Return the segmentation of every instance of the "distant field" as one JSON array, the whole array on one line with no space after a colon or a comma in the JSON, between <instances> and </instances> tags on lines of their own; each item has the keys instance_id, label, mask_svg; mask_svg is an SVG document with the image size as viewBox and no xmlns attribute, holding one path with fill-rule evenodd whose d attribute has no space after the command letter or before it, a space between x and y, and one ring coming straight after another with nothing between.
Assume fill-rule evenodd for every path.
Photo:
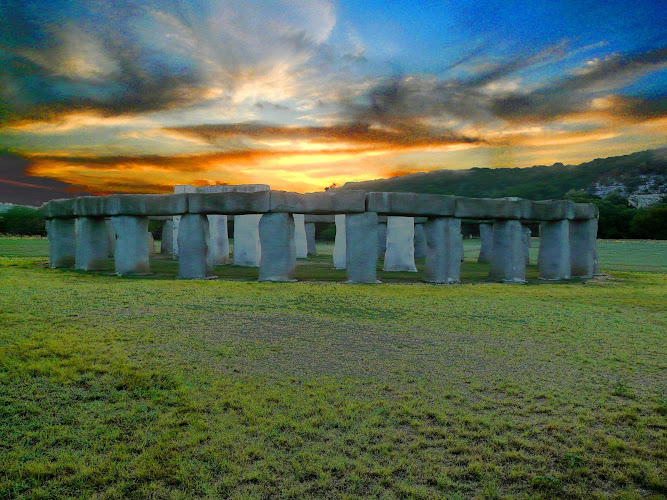
<instances>
[{"instance_id":1,"label":"distant field","mask_svg":"<svg viewBox=\"0 0 667 500\"><path fill-rule=\"evenodd\" d=\"M0 498L366 497L441 498L664 498L667 493L667 259L665 242L598 242L601 266L611 277L558 284L531 282L536 287L482 282L487 268L475 262L477 241L465 241L464 279L475 283L450 286L422 285L409 273L380 277L392 285L341 285L345 272L330 270L330 245L320 245L322 256L299 263L298 276L319 281L284 284L231 280L173 280L177 263L163 256L153 261L154 277L121 278L113 275L47 269L47 240L0 238ZM256 277L256 270L226 266L217 269L228 278Z\"/></svg>"}]
</instances>

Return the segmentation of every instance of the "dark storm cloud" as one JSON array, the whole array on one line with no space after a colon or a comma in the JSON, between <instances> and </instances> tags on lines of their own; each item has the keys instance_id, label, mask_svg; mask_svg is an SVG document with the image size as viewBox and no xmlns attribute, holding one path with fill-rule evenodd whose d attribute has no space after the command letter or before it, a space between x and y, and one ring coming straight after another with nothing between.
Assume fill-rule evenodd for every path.
<instances>
[{"instance_id":1,"label":"dark storm cloud","mask_svg":"<svg viewBox=\"0 0 667 500\"><path fill-rule=\"evenodd\" d=\"M458 134L448 130L440 130L415 124L405 124L399 129L382 129L373 127L370 123L357 122L328 126L279 126L257 123L217 124L169 128L168 130L203 139L212 144L224 145L226 140L240 138L248 138L256 140L269 139L292 140L304 140L309 142L326 143L344 142L359 145L364 149L383 148L407 148L419 146L432 146L479 142L478 140Z\"/></svg>"}]
</instances>

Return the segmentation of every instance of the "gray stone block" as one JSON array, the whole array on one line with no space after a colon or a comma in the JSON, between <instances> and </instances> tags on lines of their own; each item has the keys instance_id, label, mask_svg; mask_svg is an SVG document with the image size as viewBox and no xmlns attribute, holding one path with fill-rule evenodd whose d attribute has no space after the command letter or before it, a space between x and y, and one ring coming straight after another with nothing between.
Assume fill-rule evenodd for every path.
<instances>
[{"instance_id":1,"label":"gray stone block","mask_svg":"<svg viewBox=\"0 0 667 500\"><path fill-rule=\"evenodd\" d=\"M572 277L579 277L588 278L593 276L595 263L597 229L598 223L598 219L587 219L585 220L570 220L569 225L570 253L570 273Z\"/></svg>"},{"instance_id":2,"label":"gray stone block","mask_svg":"<svg viewBox=\"0 0 667 500\"><path fill-rule=\"evenodd\" d=\"M305 229L307 244L307 256L313 256L317 255L316 240L316 229L314 223L305 223Z\"/></svg>"},{"instance_id":3,"label":"gray stone block","mask_svg":"<svg viewBox=\"0 0 667 500\"><path fill-rule=\"evenodd\" d=\"M521 200L494 199L482 198L456 198L455 217L466 219L491 219L495 220L520 219L522 214Z\"/></svg>"},{"instance_id":4,"label":"gray stone block","mask_svg":"<svg viewBox=\"0 0 667 500\"><path fill-rule=\"evenodd\" d=\"M209 256L209 230L207 217L203 214L186 214L181 216L178 235L179 257L178 261L179 269L179 278L190 279L204 279L212 276L212 267L210 264L211 260Z\"/></svg>"},{"instance_id":5,"label":"gray stone block","mask_svg":"<svg viewBox=\"0 0 667 500\"><path fill-rule=\"evenodd\" d=\"M390 216L387 223L387 230L386 247L383 270L387 271L398 271L417 272L414 260L414 221L412 217Z\"/></svg>"},{"instance_id":6,"label":"gray stone block","mask_svg":"<svg viewBox=\"0 0 667 500\"><path fill-rule=\"evenodd\" d=\"M308 254L308 246L306 234L304 218L304 214L292 214L293 216L295 228L295 234L296 254L297 258L307 258Z\"/></svg>"},{"instance_id":7,"label":"gray stone block","mask_svg":"<svg viewBox=\"0 0 667 500\"><path fill-rule=\"evenodd\" d=\"M262 252L259 273L259 281L295 281L296 251L294 217L289 213L269 213L262 215L259 224L259 232Z\"/></svg>"},{"instance_id":8,"label":"gray stone block","mask_svg":"<svg viewBox=\"0 0 667 500\"><path fill-rule=\"evenodd\" d=\"M595 219L599 218L599 210L597 206L591 203L573 203L573 210L571 215L569 218L572 220L582 220Z\"/></svg>"},{"instance_id":9,"label":"gray stone block","mask_svg":"<svg viewBox=\"0 0 667 500\"><path fill-rule=\"evenodd\" d=\"M493 223L480 223L479 226L481 247L477 262L480 263L490 263L492 254L493 242Z\"/></svg>"},{"instance_id":10,"label":"gray stone block","mask_svg":"<svg viewBox=\"0 0 667 500\"><path fill-rule=\"evenodd\" d=\"M335 215L335 226L336 224L335 238L333 254L333 265L334 269L345 269L346 265L346 239L345 218L344 214Z\"/></svg>"},{"instance_id":11,"label":"gray stone block","mask_svg":"<svg viewBox=\"0 0 667 500\"><path fill-rule=\"evenodd\" d=\"M555 221L545 221L540 224L540 243L538 257L539 278L545 280L562 280L570 278L570 254L569 231L569 220L559 220Z\"/></svg>"},{"instance_id":12,"label":"gray stone block","mask_svg":"<svg viewBox=\"0 0 667 500\"><path fill-rule=\"evenodd\" d=\"M147 245L149 252L149 258L151 258L155 257L156 252L155 251L155 241L153 236L151 232L149 230L147 233Z\"/></svg>"},{"instance_id":13,"label":"gray stone block","mask_svg":"<svg viewBox=\"0 0 667 500\"><path fill-rule=\"evenodd\" d=\"M222 184L218 185L203 186L194 188L193 186L182 186L192 190L184 191L185 192L209 193L236 192L243 192L247 193L252 192L269 191L271 186L264 184L246 184L236 185Z\"/></svg>"},{"instance_id":14,"label":"gray stone block","mask_svg":"<svg viewBox=\"0 0 667 500\"><path fill-rule=\"evenodd\" d=\"M186 194L169 194L165 195L151 194L143 194L141 195L113 195L106 197L106 207L107 215L114 216L122 215L135 216L147 216L178 215L183 214L188 212L188 200Z\"/></svg>"},{"instance_id":15,"label":"gray stone block","mask_svg":"<svg viewBox=\"0 0 667 500\"><path fill-rule=\"evenodd\" d=\"M553 221L571 218L574 210L574 203L566 200L550 200L542 201L520 200L522 213L521 218L525 220L542 221Z\"/></svg>"},{"instance_id":16,"label":"gray stone block","mask_svg":"<svg viewBox=\"0 0 667 500\"><path fill-rule=\"evenodd\" d=\"M253 267L259 267L261 259L261 248L259 232L259 224L262 214L247 214L245 215L237 215L234 219L234 236L233 259L234 265Z\"/></svg>"},{"instance_id":17,"label":"gray stone block","mask_svg":"<svg viewBox=\"0 0 667 500\"><path fill-rule=\"evenodd\" d=\"M116 236L111 219L105 219L105 224L107 229L108 243L109 257L113 257L115 249L116 243Z\"/></svg>"},{"instance_id":18,"label":"gray stone block","mask_svg":"<svg viewBox=\"0 0 667 500\"><path fill-rule=\"evenodd\" d=\"M146 217L131 216L115 216L111 218L117 238L114 255L115 269L117 274L121 275L140 274L150 274L149 254L147 242L148 220Z\"/></svg>"},{"instance_id":19,"label":"gray stone block","mask_svg":"<svg viewBox=\"0 0 667 500\"><path fill-rule=\"evenodd\" d=\"M75 264L76 244L76 230L74 218L54 218L52 219L47 219L46 227L48 236L49 246L49 262L51 268L66 268L71 267Z\"/></svg>"},{"instance_id":20,"label":"gray stone block","mask_svg":"<svg viewBox=\"0 0 667 500\"><path fill-rule=\"evenodd\" d=\"M52 200L42 206L42 211L46 219L57 218L70 218L76 216L74 208L74 199L60 199L56 200Z\"/></svg>"},{"instance_id":21,"label":"gray stone block","mask_svg":"<svg viewBox=\"0 0 667 500\"><path fill-rule=\"evenodd\" d=\"M378 237L378 258L384 259L386 249L387 227L386 216L384 217L385 221L383 222L378 222L378 231L377 229ZM377 218L380 219L380 217Z\"/></svg>"},{"instance_id":22,"label":"gray stone block","mask_svg":"<svg viewBox=\"0 0 667 500\"><path fill-rule=\"evenodd\" d=\"M461 220L456 218L432 218L424 224L424 229L427 248L425 266L424 281L436 283L456 283L460 281L460 276L462 249Z\"/></svg>"},{"instance_id":23,"label":"gray stone block","mask_svg":"<svg viewBox=\"0 0 667 500\"><path fill-rule=\"evenodd\" d=\"M160 250L162 254L169 255L173 253L173 220L169 220L165 221L162 231L161 246L161 250Z\"/></svg>"},{"instance_id":24,"label":"gray stone block","mask_svg":"<svg viewBox=\"0 0 667 500\"><path fill-rule=\"evenodd\" d=\"M378 283L376 275L377 265L377 214L370 212L355 214L345 214L346 246L346 261L347 283Z\"/></svg>"},{"instance_id":25,"label":"gray stone block","mask_svg":"<svg viewBox=\"0 0 667 500\"><path fill-rule=\"evenodd\" d=\"M531 230L527 227L524 226L522 236L524 255L526 265L529 265L530 257L530 250L532 241L531 238Z\"/></svg>"},{"instance_id":26,"label":"gray stone block","mask_svg":"<svg viewBox=\"0 0 667 500\"><path fill-rule=\"evenodd\" d=\"M93 270L105 270L110 268L109 255L109 241L106 223L104 217L80 217L76 219L77 223L77 240L75 256L75 268L88 271Z\"/></svg>"},{"instance_id":27,"label":"gray stone block","mask_svg":"<svg viewBox=\"0 0 667 500\"><path fill-rule=\"evenodd\" d=\"M366 194L362 191L336 191L331 190L323 192L302 194L282 191L271 191L270 211L278 213L281 212L292 213L315 214L333 214L356 213L364 212L366 209Z\"/></svg>"},{"instance_id":28,"label":"gray stone block","mask_svg":"<svg viewBox=\"0 0 667 500\"><path fill-rule=\"evenodd\" d=\"M196 193L188 194L189 204L189 213L224 214L232 215L255 214L259 214L268 212L270 204L270 191L239 192L233 191L232 192L212 193Z\"/></svg>"},{"instance_id":29,"label":"gray stone block","mask_svg":"<svg viewBox=\"0 0 667 500\"><path fill-rule=\"evenodd\" d=\"M228 237L227 216L223 215L212 214L207 216L209 225L209 243L208 248L210 261L208 266L212 268L217 265L224 265L229 263L229 258L230 250Z\"/></svg>"},{"instance_id":30,"label":"gray stone block","mask_svg":"<svg viewBox=\"0 0 667 500\"><path fill-rule=\"evenodd\" d=\"M493 246L490 273L490 278L497 281L522 283L525 282L526 271L524 251L524 245L522 239L523 232L521 223L517 220L498 220L494 222L493 231Z\"/></svg>"},{"instance_id":31,"label":"gray stone block","mask_svg":"<svg viewBox=\"0 0 667 500\"><path fill-rule=\"evenodd\" d=\"M74 213L79 217L103 217L108 215L107 202L106 204L107 197L103 196L86 196L82 197L74 198Z\"/></svg>"},{"instance_id":32,"label":"gray stone block","mask_svg":"<svg viewBox=\"0 0 667 500\"><path fill-rule=\"evenodd\" d=\"M414 229L414 259L425 259L427 252L427 244L425 235L424 230L424 224L415 224Z\"/></svg>"},{"instance_id":33,"label":"gray stone block","mask_svg":"<svg viewBox=\"0 0 667 500\"><path fill-rule=\"evenodd\" d=\"M456 197L447 195L426 194L391 192L372 192L367 194L366 205L366 209L370 212L375 212L380 214L395 215L418 216L451 216L454 214Z\"/></svg>"},{"instance_id":34,"label":"gray stone block","mask_svg":"<svg viewBox=\"0 0 667 500\"><path fill-rule=\"evenodd\" d=\"M331 223L331 224L335 223L335 215L319 215L305 214L304 219L305 223Z\"/></svg>"}]
</instances>

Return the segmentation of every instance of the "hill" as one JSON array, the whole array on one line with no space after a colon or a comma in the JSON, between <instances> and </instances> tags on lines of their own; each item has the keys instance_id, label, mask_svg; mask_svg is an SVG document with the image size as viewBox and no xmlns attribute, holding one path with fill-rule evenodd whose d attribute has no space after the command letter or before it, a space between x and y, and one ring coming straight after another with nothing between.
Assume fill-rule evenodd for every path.
<instances>
[{"instance_id":1,"label":"hill","mask_svg":"<svg viewBox=\"0 0 667 500\"><path fill-rule=\"evenodd\" d=\"M624 195L651 193L667 193L667 147L620 156L598 159L577 165L564 165L560 162L550 166L543 165L526 168L475 168L464 170L442 170L407 175L400 177L361 182L349 182L338 189L353 189L369 191L391 191L442 194L476 197L519 197L527 199L561 199L569 190L583 190L595 195L604 196L610 192L619 191Z\"/></svg>"}]
</instances>

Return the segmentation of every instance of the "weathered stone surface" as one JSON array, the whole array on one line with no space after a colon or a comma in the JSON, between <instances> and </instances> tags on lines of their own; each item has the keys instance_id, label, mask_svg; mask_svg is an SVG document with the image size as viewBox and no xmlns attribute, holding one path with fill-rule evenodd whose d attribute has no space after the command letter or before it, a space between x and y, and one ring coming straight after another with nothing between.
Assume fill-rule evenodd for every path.
<instances>
[{"instance_id":1,"label":"weathered stone surface","mask_svg":"<svg viewBox=\"0 0 667 500\"><path fill-rule=\"evenodd\" d=\"M571 218L574 210L574 203L566 200L548 200L542 201L520 200L522 214L521 217L523 220L546 221L553 221Z\"/></svg>"},{"instance_id":2,"label":"weathered stone surface","mask_svg":"<svg viewBox=\"0 0 667 500\"><path fill-rule=\"evenodd\" d=\"M71 267L75 264L76 242L76 236L75 219L71 218L55 218L47 220L46 226L49 244L50 268L64 268Z\"/></svg>"},{"instance_id":3,"label":"weathered stone surface","mask_svg":"<svg viewBox=\"0 0 667 500\"><path fill-rule=\"evenodd\" d=\"M599 210L597 206L591 203L574 203L571 216L569 218L573 220L582 220L595 219L599 218Z\"/></svg>"},{"instance_id":4,"label":"weathered stone surface","mask_svg":"<svg viewBox=\"0 0 667 500\"><path fill-rule=\"evenodd\" d=\"M521 223L517 220L495 220L493 228L493 245L490 274L490 278L498 281L507 282L525 282L526 268L522 237L523 232Z\"/></svg>"},{"instance_id":5,"label":"weathered stone surface","mask_svg":"<svg viewBox=\"0 0 667 500\"><path fill-rule=\"evenodd\" d=\"M231 191L232 192L210 193L194 193L188 195L189 203L189 213L196 213L241 215L246 214L259 214L267 212L269 208L270 196L270 191L241 192Z\"/></svg>"},{"instance_id":6,"label":"weathered stone surface","mask_svg":"<svg viewBox=\"0 0 667 500\"><path fill-rule=\"evenodd\" d=\"M429 194L406 193L394 192L372 192L367 194L366 205L366 209L371 212L392 215L425 216L450 216L454 214L456 196Z\"/></svg>"},{"instance_id":7,"label":"weathered stone surface","mask_svg":"<svg viewBox=\"0 0 667 500\"><path fill-rule=\"evenodd\" d=\"M524 257L526 265L529 265L530 261L531 236L531 232L530 228L524 226L523 228L522 239L523 243Z\"/></svg>"},{"instance_id":8,"label":"weathered stone surface","mask_svg":"<svg viewBox=\"0 0 667 500\"><path fill-rule=\"evenodd\" d=\"M377 232L378 236L378 258L384 259L384 256L386 251L386 247L387 227L386 216L385 221L378 223L378 228Z\"/></svg>"},{"instance_id":9,"label":"weathered stone surface","mask_svg":"<svg viewBox=\"0 0 667 500\"><path fill-rule=\"evenodd\" d=\"M208 248L209 236L208 220L205 214L186 214L181 217L179 228L178 240L179 250L179 277L186 279L204 279L212 276L212 267L210 266L209 247Z\"/></svg>"},{"instance_id":10,"label":"weathered stone surface","mask_svg":"<svg viewBox=\"0 0 667 500\"><path fill-rule=\"evenodd\" d=\"M314 223L305 223L305 229L307 244L307 256L313 256L317 255L316 240L316 229Z\"/></svg>"},{"instance_id":11,"label":"weathered stone surface","mask_svg":"<svg viewBox=\"0 0 667 500\"><path fill-rule=\"evenodd\" d=\"M427 249L427 244L425 235L424 230L424 224L415 224L414 229L414 259L423 259L426 257Z\"/></svg>"},{"instance_id":12,"label":"weathered stone surface","mask_svg":"<svg viewBox=\"0 0 667 500\"><path fill-rule=\"evenodd\" d=\"M107 229L104 217L80 217L76 219L77 228L76 235L75 268L82 270L104 270L110 268L109 257L109 243Z\"/></svg>"},{"instance_id":13,"label":"weathered stone surface","mask_svg":"<svg viewBox=\"0 0 667 500\"><path fill-rule=\"evenodd\" d=\"M76 216L83 217L103 217L109 214L106 201L108 197L100 196L82 196L74 199L74 212Z\"/></svg>"},{"instance_id":14,"label":"weathered stone surface","mask_svg":"<svg viewBox=\"0 0 667 500\"><path fill-rule=\"evenodd\" d=\"M207 215L209 226L209 265L211 269L217 265L224 265L229 263L229 258L230 250L228 236L227 215Z\"/></svg>"},{"instance_id":15,"label":"weathered stone surface","mask_svg":"<svg viewBox=\"0 0 667 500\"><path fill-rule=\"evenodd\" d=\"M115 216L111 218L117 238L116 241L116 248L114 254L115 267L116 273L120 275L141 274L146 274L150 273L149 254L147 242L148 220L146 217L129 216Z\"/></svg>"},{"instance_id":16,"label":"weathered stone surface","mask_svg":"<svg viewBox=\"0 0 667 500\"><path fill-rule=\"evenodd\" d=\"M377 214L370 212L355 214L345 214L347 283L378 283L376 275L377 261Z\"/></svg>"},{"instance_id":17,"label":"weathered stone surface","mask_svg":"<svg viewBox=\"0 0 667 500\"><path fill-rule=\"evenodd\" d=\"M331 224L335 223L335 215L319 215L305 214L305 223L331 223Z\"/></svg>"},{"instance_id":18,"label":"weathered stone surface","mask_svg":"<svg viewBox=\"0 0 667 500\"><path fill-rule=\"evenodd\" d=\"M74 203L74 199L59 199L57 200L52 200L44 204L41 208L45 218L49 219L54 218L68 218L75 217Z\"/></svg>"},{"instance_id":19,"label":"weathered stone surface","mask_svg":"<svg viewBox=\"0 0 667 500\"><path fill-rule=\"evenodd\" d=\"M149 252L149 258L155 257L156 252L155 251L155 243L154 238L151 232L149 232L151 231L147 232L147 244Z\"/></svg>"},{"instance_id":20,"label":"weathered stone surface","mask_svg":"<svg viewBox=\"0 0 667 500\"><path fill-rule=\"evenodd\" d=\"M208 193L235 192L244 192L246 193L251 192L270 191L270 186L266 184L244 184L238 185L222 184L220 185L213 185L197 187L192 191L183 191L186 192ZM186 185L179 187L188 188L193 188L193 186Z\"/></svg>"},{"instance_id":21,"label":"weathered stone surface","mask_svg":"<svg viewBox=\"0 0 667 500\"><path fill-rule=\"evenodd\" d=\"M305 226L304 218L304 214L293 214L294 223L295 227L295 234L296 254L297 258L307 258L308 254L308 247Z\"/></svg>"},{"instance_id":22,"label":"weathered stone surface","mask_svg":"<svg viewBox=\"0 0 667 500\"><path fill-rule=\"evenodd\" d=\"M108 255L113 258L116 244L116 236L111 219L105 219L105 224L107 229L108 243L108 251L109 251Z\"/></svg>"},{"instance_id":23,"label":"weathered stone surface","mask_svg":"<svg viewBox=\"0 0 667 500\"><path fill-rule=\"evenodd\" d=\"M233 259L234 265L253 267L259 267L261 260L261 248L259 232L259 224L262 214L247 214L245 215L237 215L234 219L234 238Z\"/></svg>"},{"instance_id":24,"label":"weathered stone surface","mask_svg":"<svg viewBox=\"0 0 667 500\"><path fill-rule=\"evenodd\" d=\"M362 191L342 191L331 190L323 192L302 194L282 191L271 191L271 201L270 212L276 212L299 213L308 214L332 214L355 213L365 212L366 208L365 202L366 198L366 193Z\"/></svg>"},{"instance_id":25,"label":"weathered stone surface","mask_svg":"<svg viewBox=\"0 0 667 500\"><path fill-rule=\"evenodd\" d=\"M515 199L499 199L477 198L457 198L455 204L455 217L466 219L492 219L496 220L513 219L520 219L522 214L521 200Z\"/></svg>"},{"instance_id":26,"label":"weathered stone surface","mask_svg":"<svg viewBox=\"0 0 667 500\"><path fill-rule=\"evenodd\" d=\"M554 221L545 221L540 224L540 242L538 258L539 278L546 280L561 280L570 278L570 254L569 231L569 220L558 220Z\"/></svg>"},{"instance_id":27,"label":"weathered stone surface","mask_svg":"<svg viewBox=\"0 0 667 500\"><path fill-rule=\"evenodd\" d=\"M597 219L589 219L585 220L571 220L569 224L570 252L570 273L572 277L582 277L587 278L593 276L595 250L598 221Z\"/></svg>"},{"instance_id":28,"label":"weathered stone surface","mask_svg":"<svg viewBox=\"0 0 667 500\"><path fill-rule=\"evenodd\" d=\"M493 242L493 223L479 223L480 237L480 242L481 244L480 251L477 262L480 263L490 263L492 254Z\"/></svg>"},{"instance_id":29,"label":"weathered stone surface","mask_svg":"<svg viewBox=\"0 0 667 500\"><path fill-rule=\"evenodd\" d=\"M259 270L259 281L295 281L296 255L295 230L294 219L291 213L267 213L262 216L259 225L259 232L261 243L261 262Z\"/></svg>"},{"instance_id":30,"label":"weathered stone surface","mask_svg":"<svg viewBox=\"0 0 667 500\"><path fill-rule=\"evenodd\" d=\"M333 259L334 269L345 269L346 265L346 239L345 218L344 214L335 215L335 222L336 226L335 239L333 254Z\"/></svg>"},{"instance_id":31,"label":"weathered stone surface","mask_svg":"<svg viewBox=\"0 0 667 500\"><path fill-rule=\"evenodd\" d=\"M186 194L168 194L164 195L154 194L147 194L135 195L125 194L123 195L113 195L106 197L104 205L106 206L105 210L107 215L113 216L118 215L145 216L180 215L188 212L188 199Z\"/></svg>"},{"instance_id":32,"label":"weathered stone surface","mask_svg":"<svg viewBox=\"0 0 667 500\"><path fill-rule=\"evenodd\" d=\"M175 259L178 255L178 229L180 222L180 216L174 216L172 220L173 220L173 229L172 236L173 234L172 245L172 252ZM198 189L191 185L174 185L174 194L196 193ZM188 207L189 209L189 202Z\"/></svg>"},{"instance_id":33,"label":"weathered stone surface","mask_svg":"<svg viewBox=\"0 0 667 500\"><path fill-rule=\"evenodd\" d=\"M386 249L383 269L386 271L400 271L417 272L414 260L414 221L412 217L408 217L388 216L387 228Z\"/></svg>"},{"instance_id":34,"label":"weathered stone surface","mask_svg":"<svg viewBox=\"0 0 667 500\"><path fill-rule=\"evenodd\" d=\"M162 231L161 244L161 254L167 255L173 253L173 220L170 219L165 221Z\"/></svg>"},{"instance_id":35,"label":"weathered stone surface","mask_svg":"<svg viewBox=\"0 0 667 500\"><path fill-rule=\"evenodd\" d=\"M460 281L460 275L462 251L461 220L456 218L438 218L431 219L423 225L427 247L424 280L428 282L441 283L455 283Z\"/></svg>"}]
</instances>

